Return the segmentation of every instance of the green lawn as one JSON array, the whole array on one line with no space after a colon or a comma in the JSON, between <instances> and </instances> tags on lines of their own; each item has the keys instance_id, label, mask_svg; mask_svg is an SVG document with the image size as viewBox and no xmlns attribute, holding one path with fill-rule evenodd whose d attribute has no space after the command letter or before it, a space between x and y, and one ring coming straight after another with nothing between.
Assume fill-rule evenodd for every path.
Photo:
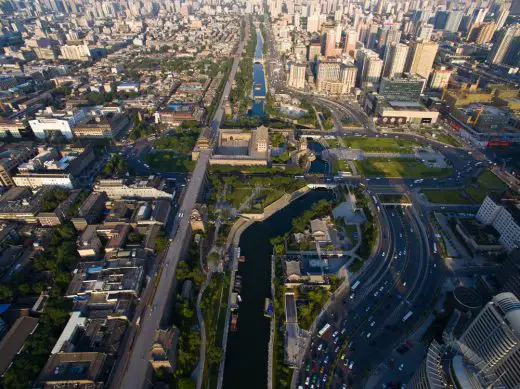
<instances>
[{"instance_id":1,"label":"green lawn","mask_svg":"<svg viewBox=\"0 0 520 389\"><path fill-rule=\"evenodd\" d=\"M435 139L440 142L456 147L461 147L462 145L460 141L454 137L448 134L436 134L436 135Z\"/></svg>"},{"instance_id":2,"label":"green lawn","mask_svg":"<svg viewBox=\"0 0 520 389\"><path fill-rule=\"evenodd\" d=\"M351 170L350 166L347 161L342 160L338 160L338 170L344 172L351 172Z\"/></svg>"},{"instance_id":3,"label":"green lawn","mask_svg":"<svg viewBox=\"0 0 520 389\"><path fill-rule=\"evenodd\" d=\"M335 139L326 139L326 141L330 148L340 148L340 145L339 140Z\"/></svg>"},{"instance_id":4,"label":"green lawn","mask_svg":"<svg viewBox=\"0 0 520 389\"><path fill-rule=\"evenodd\" d=\"M354 233L357 233L357 226L354 224L347 224L345 227L345 233L354 245L357 240L357 239L354 238Z\"/></svg>"},{"instance_id":5,"label":"green lawn","mask_svg":"<svg viewBox=\"0 0 520 389\"><path fill-rule=\"evenodd\" d=\"M477 180L479 184L487 189L492 190L499 190L501 191L506 189L507 185L494 174L491 171L487 170L480 174Z\"/></svg>"},{"instance_id":6,"label":"green lawn","mask_svg":"<svg viewBox=\"0 0 520 389\"><path fill-rule=\"evenodd\" d=\"M475 183L465 188L464 191L477 203L482 203L486 196L491 192L501 192L507 189L507 185L496 176L489 170L484 170L477 178Z\"/></svg>"},{"instance_id":7,"label":"green lawn","mask_svg":"<svg viewBox=\"0 0 520 389\"><path fill-rule=\"evenodd\" d=\"M452 170L451 168L430 168L418 161L413 159L394 158L390 159L386 158L370 158L359 161L355 161L359 171L365 176L382 176L390 178L418 178L441 177L449 176Z\"/></svg>"},{"instance_id":8,"label":"green lawn","mask_svg":"<svg viewBox=\"0 0 520 389\"><path fill-rule=\"evenodd\" d=\"M253 190L253 188L251 187L246 186L242 187L236 187L232 189L232 191L227 193L226 196L226 200L231 203L233 207L237 208L241 206L244 201L250 196Z\"/></svg>"},{"instance_id":9,"label":"green lawn","mask_svg":"<svg viewBox=\"0 0 520 389\"><path fill-rule=\"evenodd\" d=\"M369 152L385 152L408 153L413 151L413 147L417 147L422 146L418 143L413 141L391 138L379 138L357 137L343 137L346 146L355 149L360 149Z\"/></svg>"},{"instance_id":10,"label":"green lawn","mask_svg":"<svg viewBox=\"0 0 520 389\"><path fill-rule=\"evenodd\" d=\"M473 204L473 203L462 190L423 190L422 192L428 200L428 201L432 203L443 204Z\"/></svg>"},{"instance_id":11,"label":"green lawn","mask_svg":"<svg viewBox=\"0 0 520 389\"><path fill-rule=\"evenodd\" d=\"M190 156L184 155L180 155L174 152L170 151L154 151L146 156L146 163L152 168L162 172L187 172L193 170L195 162L191 160Z\"/></svg>"},{"instance_id":12,"label":"green lawn","mask_svg":"<svg viewBox=\"0 0 520 389\"><path fill-rule=\"evenodd\" d=\"M378 196L381 202L384 203L395 203L406 204L410 203L410 201L405 194L379 194Z\"/></svg>"}]
</instances>

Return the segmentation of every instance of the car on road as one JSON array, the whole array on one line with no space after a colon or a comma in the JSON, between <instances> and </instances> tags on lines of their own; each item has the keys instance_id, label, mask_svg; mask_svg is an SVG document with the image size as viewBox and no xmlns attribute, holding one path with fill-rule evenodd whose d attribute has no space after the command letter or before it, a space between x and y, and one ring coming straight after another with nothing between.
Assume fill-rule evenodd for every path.
<instances>
[{"instance_id":1,"label":"car on road","mask_svg":"<svg viewBox=\"0 0 520 389\"><path fill-rule=\"evenodd\" d=\"M370 324L371 327L374 327L375 323L375 321L372 321Z\"/></svg>"},{"instance_id":2,"label":"car on road","mask_svg":"<svg viewBox=\"0 0 520 389\"><path fill-rule=\"evenodd\" d=\"M404 367L404 365L402 362L398 368L399 371L403 371Z\"/></svg>"},{"instance_id":3,"label":"car on road","mask_svg":"<svg viewBox=\"0 0 520 389\"><path fill-rule=\"evenodd\" d=\"M349 368L351 371L354 365L354 361L351 361L349 365Z\"/></svg>"},{"instance_id":4,"label":"car on road","mask_svg":"<svg viewBox=\"0 0 520 389\"><path fill-rule=\"evenodd\" d=\"M369 332L366 337L366 338L370 338L371 337L371 333Z\"/></svg>"},{"instance_id":5,"label":"car on road","mask_svg":"<svg viewBox=\"0 0 520 389\"><path fill-rule=\"evenodd\" d=\"M371 307L370 306L366 306L368 307L365 309L365 312L368 312L369 311Z\"/></svg>"},{"instance_id":6,"label":"car on road","mask_svg":"<svg viewBox=\"0 0 520 389\"><path fill-rule=\"evenodd\" d=\"M310 382L310 378L308 375L305 380L305 385L308 386L309 386Z\"/></svg>"}]
</instances>

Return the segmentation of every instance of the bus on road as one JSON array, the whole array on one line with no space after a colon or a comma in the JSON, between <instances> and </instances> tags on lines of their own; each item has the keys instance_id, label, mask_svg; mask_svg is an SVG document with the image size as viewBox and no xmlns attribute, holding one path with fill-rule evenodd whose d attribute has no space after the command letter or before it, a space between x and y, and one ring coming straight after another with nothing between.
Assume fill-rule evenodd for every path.
<instances>
[{"instance_id":1,"label":"bus on road","mask_svg":"<svg viewBox=\"0 0 520 389\"><path fill-rule=\"evenodd\" d=\"M318 332L319 337L321 337L329 330L330 330L331 327L329 323L326 323L322 329Z\"/></svg>"},{"instance_id":2,"label":"bus on road","mask_svg":"<svg viewBox=\"0 0 520 389\"><path fill-rule=\"evenodd\" d=\"M360 285L360 281L359 280L357 281L352 285L351 290L352 291L353 291Z\"/></svg>"},{"instance_id":3,"label":"bus on road","mask_svg":"<svg viewBox=\"0 0 520 389\"><path fill-rule=\"evenodd\" d=\"M405 322L412 316L413 312L411 311L410 311L403 317L402 322Z\"/></svg>"}]
</instances>

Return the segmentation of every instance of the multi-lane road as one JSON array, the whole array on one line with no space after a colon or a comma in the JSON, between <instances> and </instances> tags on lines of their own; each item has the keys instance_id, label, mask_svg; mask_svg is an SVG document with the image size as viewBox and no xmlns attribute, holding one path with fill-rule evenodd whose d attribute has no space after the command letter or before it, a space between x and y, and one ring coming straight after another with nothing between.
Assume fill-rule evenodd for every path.
<instances>
[{"instance_id":1,"label":"multi-lane road","mask_svg":"<svg viewBox=\"0 0 520 389\"><path fill-rule=\"evenodd\" d=\"M170 243L166 252L161 261L157 264L153 274L142 294L138 309L130 330L124 353L121 355L111 387L116 388L142 388L151 383L146 378L149 367L148 354L154 341L156 330L160 328L165 314L172 309L168 304L171 300L172 290L175 284L175 273L177 265L181 257L190 232L189 225L189 216L196 202L205 180L206 172L210 156L210 149L200 152L195 168L183 195L170 237ZM213 138L217 135L223 115L223 105L229 95L246 39L244 39L239 45L233 64L220 101L211 124L211 130ZM249 26L246 31L246 38L249 33Z\"/></svg>"},{"instance_id":2,"label":"multi-lane road","mask_svg":"<svg viewBox=\"0 0 520 389\"><path fill-rule=\"evenodd\" d=\"M320 327L327 321L333 328L321 337L314 335L311 347L298 376L300 384L304 385L308 382L316 388L330 387L334 388L361 387L370 369L383 361L400 342L406 343L405 331L421 316L421 312L434 295L440 276L440 268L438 258L430 252L429 245L413 212L406 209L382 208L380 212L385 213L390 231L389 243L382 246L372 262L384 265L368 269L356 279L360 282L355 290L339 299L329 310L325 320ZM403 323L403 318L408 311L415 312Z\"/></svg>"}]
</instances>

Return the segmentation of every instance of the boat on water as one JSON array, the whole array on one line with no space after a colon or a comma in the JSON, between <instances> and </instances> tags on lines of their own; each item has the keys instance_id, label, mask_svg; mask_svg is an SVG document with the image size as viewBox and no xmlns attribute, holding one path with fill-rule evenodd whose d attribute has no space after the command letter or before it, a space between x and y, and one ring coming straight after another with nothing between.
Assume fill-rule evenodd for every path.
<instances>
[{"instance_id":1,"label":"boat on water","mask_svg":"<svg viewBox=\"0 0 520 389\"><path fill-rule=\"evenodd\" d=\"M266 298L264 304L264 316L270 318L272 318L274 313L274 308L272 302L273 301L269 298Z\"/></svg>"},{"instance_id":2,"label":"boat on water","mask_svg":"<svg viewBox=\"0 0 520 389\"><path fill-rule=\"evenodd\" d=\"M236 313L232 313L231 318L230 331L235 332L238 330L237 324L238 320L238 313L234 312Z\"/></svg>"},{"instance_id":3,"label":"boat on water","mask_svg":"<svg viewBox=\"0 0 520 389\"><path fill-rule=\"evenodd\" d=\"M239 258L239 262L244 263L246 261L245 256L240 256Z\"/></svg>"},{"instance_id":4,"label":"boat on water","mask_svg":"<svg viewBox=\"0 0 520 389\"><path fill-rule=\"evenodd\" d=\"M237 298L238 302L241 303L242 301L242 299L240 295L238 293Z\"/></svg>"}]
</instances>

